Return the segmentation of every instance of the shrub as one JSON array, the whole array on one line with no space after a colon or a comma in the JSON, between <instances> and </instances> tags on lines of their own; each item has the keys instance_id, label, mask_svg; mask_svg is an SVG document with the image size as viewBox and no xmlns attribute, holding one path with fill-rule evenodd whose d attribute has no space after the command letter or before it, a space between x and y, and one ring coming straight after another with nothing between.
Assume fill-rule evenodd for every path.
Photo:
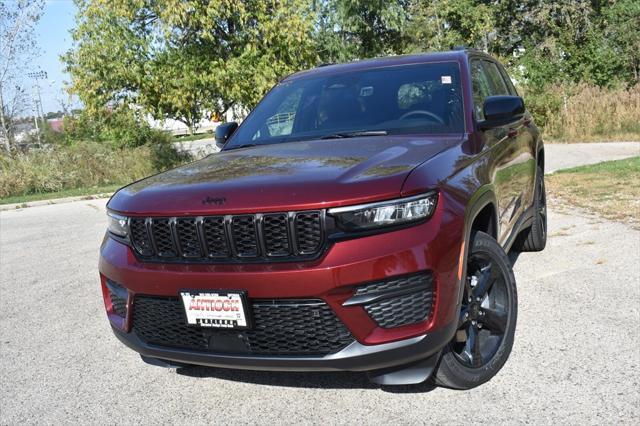
<instances>
[{"instance_id":1,"label":"shrub","mask_svg":"<svg viewBox=\"0 0 640 426\"><path fill-rule=\"evenodd\" d=\"M78 188L120 184L124 184L177 165L190 159L189 154L179 153L167 141L153 145L134 148L114 149L105 144L90 142L73 144L66 146L57 146L50 150L31 151L25 154L17 153L12 157L0 157L0 197L16 196Z\"/></svg>"},{"instance_id":2,"label":"shrub","mask_svg":"<svg viewBox=\"0 0 640 426\"><path fill-rule=\"evenodd\" d=\"M585 84L569 86L549 86L541 90L536 91L523 89L526 106L533 114L536 122L543 132L543 136L549 139L566 141L619 140L640 140L640 84L627 88L608 89Z\"/></svg>"},{"instance_id":3,"label":"shrub","mask_svg":"<svg viewBox=\"0 0 640 426\"><path fill-rule=\"evenodd\" d=\"M88 114L85 110L75 117L66 117L64 125L65 142L69 144L87 140L109 144L112 148L137 147L154 143L158 140L164 141L165 132L151 128L148 123L134 111L123 108L112 110L104 110L96 114Z\"/></svg>"}]
</instances>

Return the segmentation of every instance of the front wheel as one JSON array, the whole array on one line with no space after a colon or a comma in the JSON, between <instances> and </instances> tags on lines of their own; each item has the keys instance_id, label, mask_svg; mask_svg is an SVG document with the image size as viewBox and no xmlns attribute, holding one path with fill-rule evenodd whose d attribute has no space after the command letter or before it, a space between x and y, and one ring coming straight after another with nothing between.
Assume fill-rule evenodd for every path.
<instances>
[{"instance_id":1,"label":"front wheel","mask_svg":"<svg viewBox=\"0 0 640 426\"><path fill-rule=\"evenodd\" d=\"M471 237L471 244L467 261L467 272L457 330L452 341L445 347L438 366L433 377L434 382L438 385L455 389L470 389L488 381L500 370L505 363L513 346L517 315L517 294L515 278L507 255L495 239L482 232L475 232Z\"/></svg>"}]
</instances>

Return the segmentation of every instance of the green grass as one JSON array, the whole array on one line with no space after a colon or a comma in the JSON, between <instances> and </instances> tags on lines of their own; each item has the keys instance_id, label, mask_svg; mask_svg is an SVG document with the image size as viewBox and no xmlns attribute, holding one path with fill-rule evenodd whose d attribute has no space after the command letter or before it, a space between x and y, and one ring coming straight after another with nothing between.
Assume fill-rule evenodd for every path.
<instances>
[{"instance_id":1,"label":"green grass","mask_svg":"<svg viewBox=\"0 0 640 426\"><path fill-rule=\"evenodd\" d=\"M194 141L209 138L213 138L213 133L207 132L206 133L190 135L182 136L174 136L173 138L173 142L181 142Z\"/></svg>"},{"instance_id":2,"label":"green grass","mask_svg":"<svg viewBox=\"0 0 640 426\"><path fill-rule=\"evenodd\" d=\"M568 203L591 211L600 216L629 223L636 228L640 228L640 157L633 157L628 159L609 161L559 171L545 178L548 192L555 197Z\"/></svg>"},{"instance_id":3,"label":"green grass","mask_svg":"<svg viewBox=\"0 0 640 426\"><path fill-rule=\"evenodd\" d=\"M640 173L640 156L621 160L605 161L600 163L559 170L555 174L578 173L612 173L621 178L629 177L631 175Z\"/></svg>"},{"instance_id":4,"label":"green grass","mask_svg":"<svg viewBox=\"0 0 640 426\"><path fill-rule=\"evenodd\" d=\"M46 193L41 193L19 196L13 196L4 198L0 198L0 205L4 204L25 203L32 201L46 200L60 198L78 196L85 196L99 194L111 193L123 186L124 184L120 185L113 185L84 188L78 188Z\"/></svg>"}]
</instances>

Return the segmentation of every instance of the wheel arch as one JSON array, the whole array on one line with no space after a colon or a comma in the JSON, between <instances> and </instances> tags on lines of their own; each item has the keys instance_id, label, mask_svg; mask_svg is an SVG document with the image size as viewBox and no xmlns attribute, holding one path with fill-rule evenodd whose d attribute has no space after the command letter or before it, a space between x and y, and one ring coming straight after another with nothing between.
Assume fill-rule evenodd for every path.
<instances>
[{"instance_id":1,"label":"wheel arch","mask_svg":"<svg viewBox=\"0 0 640 426\"><path fill-rule=\"evenodd\" d=\"M496 239L499 231L498 226L497 197L496 197L493 184L488 184L479 188L469 200L465 214L464 247L464 251L461 257L462 265L459 284L459 289L458 306L460 303L463 289L464 289L463 281L466 276L466 266L469 251L471 244L471 235L473 231L479 231L484 232Z\"/></svg>"}]
</instances>

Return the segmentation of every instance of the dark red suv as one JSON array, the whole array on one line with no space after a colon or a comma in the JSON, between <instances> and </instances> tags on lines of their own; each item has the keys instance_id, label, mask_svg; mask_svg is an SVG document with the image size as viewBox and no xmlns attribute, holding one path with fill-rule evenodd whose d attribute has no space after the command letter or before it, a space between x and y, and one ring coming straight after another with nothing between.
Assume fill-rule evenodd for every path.
<instances>
[{"instance_id":1,"label":"dark red suv","mask_svg":"<svg viewBox=\"0 0 640 426\"><path fill-rule=\"evenodd\" d=\"M464 390L489 380L504 365L513 345L517 311L516 285L507 250L543 250L546 239L546 210L543 178L544 150L540 135L503 67L490 57L472 49L431 54L393 57L320 67L289 76L276 85L241 124L227 123L217 127L216 138L222 152L131 184L118 191L108 203L109 228L101 247L99 271L107 314L116 336L151 364L178 367L197 365L257 370L322 371L338 370L367 371L374 382L382 384L411 384L430 379L441 385Z\"/></svg>"}]
</instances>

